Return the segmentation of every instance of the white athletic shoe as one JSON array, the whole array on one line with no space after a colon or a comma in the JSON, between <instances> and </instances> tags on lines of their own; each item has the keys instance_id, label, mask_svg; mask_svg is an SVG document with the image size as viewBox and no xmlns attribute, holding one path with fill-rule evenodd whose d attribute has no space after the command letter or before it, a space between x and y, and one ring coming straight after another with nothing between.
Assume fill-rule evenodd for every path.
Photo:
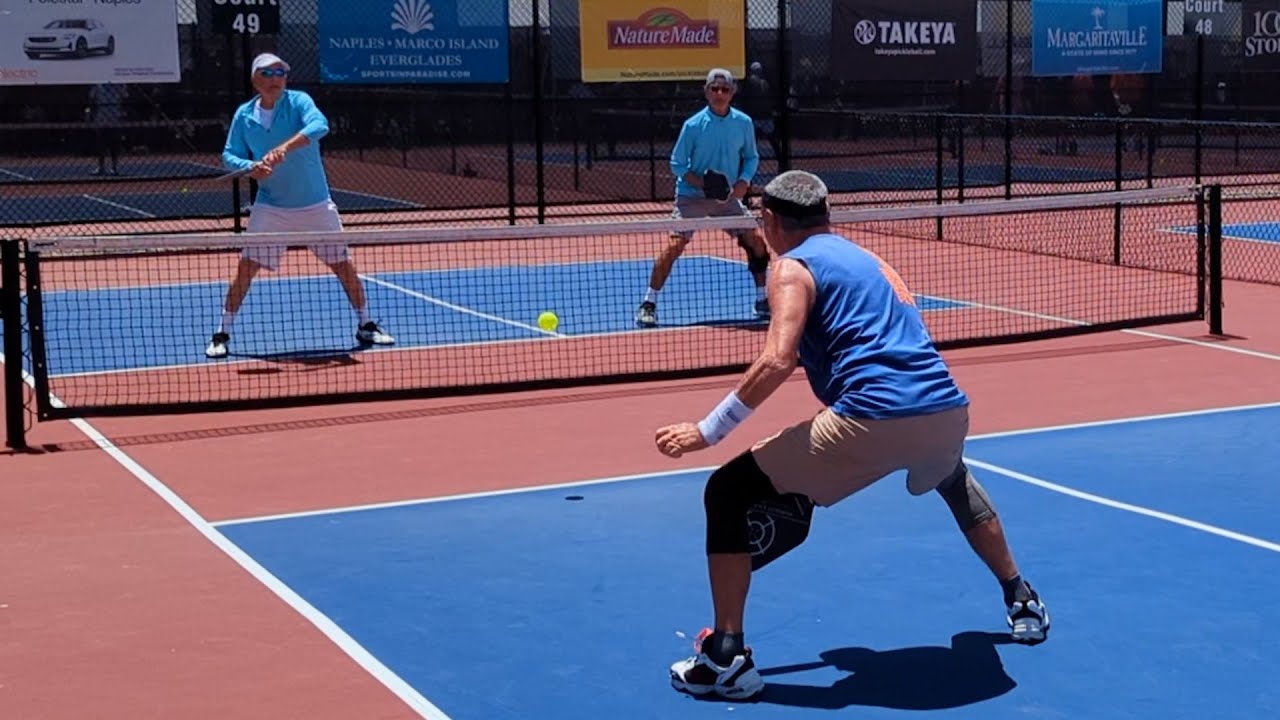
<instances>
[{"instance_id":1,"label":"white athletic shoe","mask_svg":"<svg viewBox=\"0 0 1280 720\"><path fill-rule=\"evenodd\" d=\"M224 332L216 332L213 335L209 344L206 349L206 357L213 359L218 359L225 358L228 353L229 334Z\"/></svg>"},{"instance_id":2,"label":"white athletic shoe","mask_svg":"<svg viewBox=\"0 0 1280 720\"><path fill-rule=\"evenodd\" d=\"M714 633L710 627L700 632L694 643L696 655L676 662L670 668L671 685L677 690L701 697L713 693L726 699L741 700L749 699L760 693L764 687L764 681L756 669L750 647L744 653L736 656L728 666L720 666L711 661L701 650L702 643Z\"/></svg>"},{"instance_id":3,"label":"white athletic shoe","mask_svg":"<svg viewBox=\"0 0 1280 720\"><path fill-rule=\"evenodd\" d=\"M1046 640L1050 625L1050 617L1047 608L1035 590L1028 585L1032 596L1024 600L1015 600L1007 609L1007 619L1011 632L1012 639L1016 642L1026 644L1037 644Z\"/></svg>"},{"instance_id":4,"label":"white athletic shoe","mask_svg":"<svg viewBox=\"0 0 1280 720\"><path fill-rule=\"evenodd\" d=\"M376 323L369 321L358 327L356 334L357 340L363 344L376 345L390 345L395 343L395 338L381 330Z\"/></svg>"}]
</instances>

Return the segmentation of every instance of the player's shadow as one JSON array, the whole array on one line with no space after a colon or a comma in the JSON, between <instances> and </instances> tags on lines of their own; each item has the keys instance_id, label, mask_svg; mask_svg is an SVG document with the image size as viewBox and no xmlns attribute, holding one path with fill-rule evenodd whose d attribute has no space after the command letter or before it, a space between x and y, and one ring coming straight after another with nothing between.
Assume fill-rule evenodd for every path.
<instances>
[{"instance_id":1,"label":"player's shadow","mask_svg":"<svg viewBox=\"0 0 1280 720\"><path fill-rule=\"evenodd\" d=\"M359 365L360 361L354 356L364 349L361 345L348 348L341 348L298 351L290 351L275 353L234 353L230 355L239 358L252 359L285 366L294 366L309 371ZM246 368L239 370L239 374L274 374L283 371L278 367Z\"/></svg>"},{"instance_id":2,"label":"player's shadow","mask_svg":"<svg viewBox=\"0 0 1280 720\"><path fill-rule=\"evenodd\" d=\"M964 706L992 699L1011 691L1017 684L1005 672L996 646L1012 642L1008 635L978 632L966 632L954 635L950 647L922 646L880 651L857 647L830 650L819 654L823 661L759 669L767 684L757 702L769 704L820 709L840 709L852 706L869 706L909 710L937 710ZM776 683L769 678L831 666L850 675L828 686Z\"/></svg>"}]
</instances>

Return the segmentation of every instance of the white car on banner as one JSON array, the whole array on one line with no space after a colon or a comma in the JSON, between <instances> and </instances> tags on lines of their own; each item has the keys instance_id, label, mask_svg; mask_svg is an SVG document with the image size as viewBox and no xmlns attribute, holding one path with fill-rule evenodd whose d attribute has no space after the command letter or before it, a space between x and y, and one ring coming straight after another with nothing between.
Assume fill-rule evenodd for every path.
<instances>
[{"instance_id":1,"label":"white car on banner","mask_svg":"<svg viewBox=\"0 0 1280 720\"><path fill-rule=\"evenodd\" d=\"M100 20L89 18L64 18L51 21L38 30L27 34L23 43L23 50L29 59L37 59L49 55L58 56L71 56L83 58L91 53L109 55L115 52L115 38Z\"/></svg>"},{"instance_id":2,"label":"white car on banner","mask_svg":"<svg viewBox=\"0 0 1280 720\"><path fill-rule=\"evenodd\" d=\"M0 0L0 86L132 84L137 83L175 83L181 81L178 3L173 0Z\"/></svg>"}]
</instances>

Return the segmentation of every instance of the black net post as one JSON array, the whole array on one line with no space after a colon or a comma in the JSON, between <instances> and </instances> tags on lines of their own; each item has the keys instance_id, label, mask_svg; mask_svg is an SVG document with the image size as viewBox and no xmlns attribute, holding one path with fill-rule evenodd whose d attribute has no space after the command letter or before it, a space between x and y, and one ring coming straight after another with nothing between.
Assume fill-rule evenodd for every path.
<instances>
[{"instance_id":1,"label":"black net post","mask_svg":"<svg viewBox=\"0 0 1280 720\"><path fill-rule=\"evenodd\" d=\"M0 240L0 315L3 319L4 359L5 423L6 445L13 449L26 449L25 434L25 391L23 377L23 344L22 339L20 241L12 239Z\"/></svg>"},{"instance_id":2,"label":"black net post","mask_svg":"<svg viewBox=\"0 0 1280 720\"><path fill-rule=\"evenodd\" d=\"M1208 313L1210 334L1223 335L1223 289L1222 284L1223 276L1222 253L1222 188L1219 184L1208 187L1208 245L1207 249L1208 263L1207 273L1208 295Z\"/></svg>"},{"instance_id":3,"label":"black net post","mask_svg":"<svg viewBox=\"0 0 1280 720\"><path fill-rule=\"evenodd\" d=\"M40 272L39 253L28 250L22 257L26 283L26 307L25 328L28 334L31 369L35 394L37 418L41 420L51 419L53 415L53 405L49 382L43 307L43 291Z\"/></svg>"}]
</instances>

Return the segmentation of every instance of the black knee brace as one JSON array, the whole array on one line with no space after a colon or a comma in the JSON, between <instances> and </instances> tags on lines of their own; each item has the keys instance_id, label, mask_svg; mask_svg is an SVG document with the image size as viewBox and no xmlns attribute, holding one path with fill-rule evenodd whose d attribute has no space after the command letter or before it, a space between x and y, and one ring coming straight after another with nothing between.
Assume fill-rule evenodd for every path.
<instances>
[{"instance_id":1,"label":"black knee brace","mask_svg":"<svg viewBox=\"0 0 1280 720\"><path fill-rule=\"evenodd\" d=\"M765 273L770 262L770 257L767 248L763 250L763 254L759 256L755 255L755 251L748 239L754 234L744 234L738 236L738 244L745 252L748 259L747 266L749 271L753 274Z\"/></svg>"},{"instance_id":2,"label":"black knee brace","mask_svg":"<svg viewBox=\"0 0 1280 720\"><path fill-rule=\"evenodd\" d=\"M749 451L739 455L712 473L704 489L704 505L706 517L706 554L730 554L750 552L750 539L747 515L749 509L758 502L778 494Z\"/></svg>"},{"instance_id":3,"label":"black knee brace","mask_svg":"<svg viewBox=\"0 0 1280 720\"><path fill-rule=\"evenodd\" d=\"M936 488L946 502L962 532L967 532L974 527L996 516L996 512L983 488L973 476L962 461L953 473Z\"/></svg>"}]
</instances>

